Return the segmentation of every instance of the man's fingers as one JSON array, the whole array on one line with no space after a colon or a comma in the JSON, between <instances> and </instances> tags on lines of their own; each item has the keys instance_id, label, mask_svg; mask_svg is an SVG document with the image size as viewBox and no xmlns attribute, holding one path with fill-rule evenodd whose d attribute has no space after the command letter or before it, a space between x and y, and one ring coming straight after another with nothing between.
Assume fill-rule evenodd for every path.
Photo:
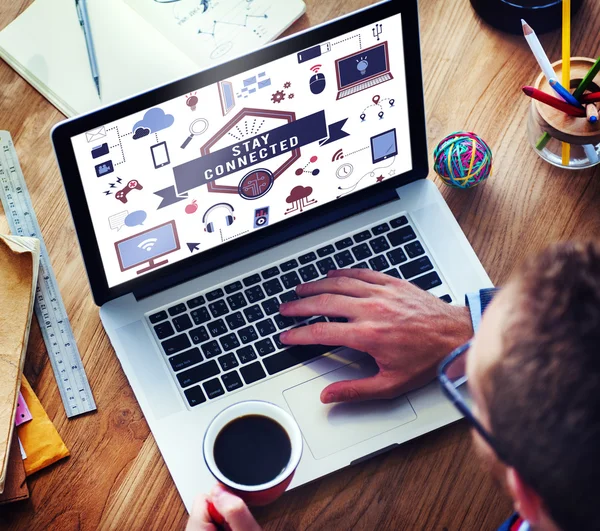
<instances>
[{"instance_id":1,"label":"man's fingers","mask_svg":"<svg viewBox=\"0 0 600 531\"><path fill-rule=\"evenodd\" d=\"M204 495L198 495L194 501L191 513L186 527L186 531L216 531L216 527L211 520L208 511L208 498Z\"/></svg>"},{"instance_id":2,"label":"man's fingers","mask_svg":"<svg viewBox=\"0 0 600 531\"><path fill-rule=\"evenodd\" d=\"M261 528L255 520L246 504L241 499L227 491L226 489L219 485L214 488L211 492L211 499L217 511L221 514L232 531L261 531Z\"/></svg>"},{"instance_id":3,"label":"man's fingers","mask_svg":"<svg viewBox=\"0 0 600 531\"><path fill-rule=\"evenodd\" d=\"M349 380L332 383L321 392L321 401L326 404L328 403L351 402L375 399L388 399L396 397L400 394L397 390L402 383L397 380L387 379L380 373L372 377L354 380Z\"/></svg>"},{"instance_id":4,"label":"man's fingers","mask_svg":"<svg viewBox=\"0 0 600 531\"><path fill-rule=\"evenodd\" d=\"M383 273L367 269L355 268L357 269L344 269L332 270L328 272L328 278L336 278L343 277L357 279L367 283L383 286L393 283L395 279Z\"/></svg>"},{"instance_id":5,"label":"man's fingers","mask_svg":"<svg viewBox=\"0 0 600 531\"><path fill-rule=\"evenodd\" d=\"M302 297L309 297L327 293L334 294L343 295L351 297L360 298L372 296L378 293L379 288L370 283L346 276L338 276L330 277L320 280L299 285L296 288L297 294Z\"/></svg>"},{"instance_id":6,"label":"man's fingers","mask_svg":"<svg viewBox=\"0 0 600 531\"><path fill-rule=\"evenodd\" d=\"M316 296L298 300L287 303L281 305L279 310L282 315L287 316L308 317L322 315L333 317L342 317L351 318L356 316L358 312L357 304L357 299L343 295L327 294L316 295Z\"/></svg>"},{"instance_id":7,"label":"man's fingers","mask_svg":"<svg viewBox=\"0 0 600 531\"><path fill-rule=\"evenodd\" d=\"M350 348L360 349L360 337L356 330L356 326L344 323L332 323L322 322L290 330L281 334L280 339L284 344L293 345L311 345L346 346Z\"/></svg>"}]
</instances>

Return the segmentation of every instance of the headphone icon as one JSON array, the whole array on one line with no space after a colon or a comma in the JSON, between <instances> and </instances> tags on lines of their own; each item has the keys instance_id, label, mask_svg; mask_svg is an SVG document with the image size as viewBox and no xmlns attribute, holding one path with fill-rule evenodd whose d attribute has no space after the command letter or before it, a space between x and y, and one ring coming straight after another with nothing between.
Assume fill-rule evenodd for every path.
<instances>
[{"instance_id":1,"label":"headphone icon","mask_svg":"<svg viewBox=\"0 0 600 531\"><path fill-rule=\"evenodd\" d=\"M203 216L202 221L205 225L205 231L209 233L213 233L215 229L213 222L207 222L207 218L211 213L213 211L221 208L225 208L229 213L225 216L225 220L227 225L228 226L232 225L236 218L233 216L234 208L230 204L226 203L219 203L212 206L207 210Z\"/></svg>"}]
</instances>

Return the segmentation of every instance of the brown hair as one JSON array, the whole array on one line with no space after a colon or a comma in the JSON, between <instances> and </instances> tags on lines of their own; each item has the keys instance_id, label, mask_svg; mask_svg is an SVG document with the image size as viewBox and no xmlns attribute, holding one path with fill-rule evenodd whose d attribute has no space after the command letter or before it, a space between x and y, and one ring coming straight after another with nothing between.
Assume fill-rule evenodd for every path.
<instances>
[{"instance_id":1,"label":"brown hair","mask_svg":"<svg viewBox=\"0 0 600 531\"><path fill-rule=\"evenodd\" d=\"M600 528L600 243L562 243L553 245L540 255L528 261L513 281L517 298L514 305L517 310L503 334L503 356L491 370L491 386L486 394L492 431L508 463L517 470L525 482L541 496L552 518L564 531Z\"/></svg>"}]
</instances>

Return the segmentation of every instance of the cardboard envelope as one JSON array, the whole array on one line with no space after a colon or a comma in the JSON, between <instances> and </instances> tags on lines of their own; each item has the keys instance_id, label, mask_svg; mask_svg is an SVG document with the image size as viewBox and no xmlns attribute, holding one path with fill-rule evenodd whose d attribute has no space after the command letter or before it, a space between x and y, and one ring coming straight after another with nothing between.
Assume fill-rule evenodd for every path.
<instances>
[{"instance_id":1,"label":"cardboard envelope","mask_svg":"<svg viewBox=\"0 0 600 531\"><path fill-rule=\"evenodd\" d=\"M86 138L88 143L91 142L96 141L98 140L106 137L106 133L105 126L101 126L101 127L96 128L86 132Z\"/></svg>"}]
</instances>

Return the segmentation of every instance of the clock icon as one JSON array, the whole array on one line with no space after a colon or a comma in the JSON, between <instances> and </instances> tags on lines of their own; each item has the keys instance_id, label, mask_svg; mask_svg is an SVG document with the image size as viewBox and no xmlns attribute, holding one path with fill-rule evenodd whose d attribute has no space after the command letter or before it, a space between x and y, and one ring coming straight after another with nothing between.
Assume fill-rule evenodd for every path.
<instances>
[{"instance_id":1,"label":"clock icon","mask_svg":"<svg viewBox=\"0 0 600 531\"><path fill-rule=\"evenodd\" d=\"M336 175L338 179L345 179L351 176L354 170L353 166L352 165L348 163L343 163L336 171Z\"/></svg>"}]
</instances>

